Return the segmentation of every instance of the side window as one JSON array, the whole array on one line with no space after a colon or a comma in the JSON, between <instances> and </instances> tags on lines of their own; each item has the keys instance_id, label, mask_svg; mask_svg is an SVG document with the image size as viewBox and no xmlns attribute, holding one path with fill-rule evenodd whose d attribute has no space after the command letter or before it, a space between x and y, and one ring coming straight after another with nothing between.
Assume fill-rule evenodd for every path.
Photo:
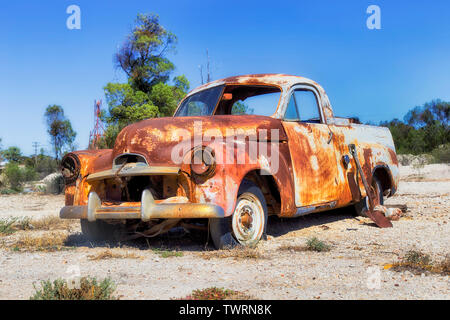
<instances>
[{"instance_id":1,"label":"side window","mask_svg":"<svg viewBox=\"0 0 450 320\"><path fill-rule=\"evenodd\" d=\"M313 91L307 90L295 90L294 93L295 99L300 117L300 121L320 123L320 116L319 109L316 97Z\"/></svg>"},{"instance_id":2,"label":"side window","mask_svg":"<svg viewBox=\"0 0 450 320\"><path fill-rule=\"evenodd\" d=\"M299 121L300 119L299 115L298 114L297 108L294 95L292 95L289 102L285 115L284 119L288 121Z\"/></svg>"}]
</instances>

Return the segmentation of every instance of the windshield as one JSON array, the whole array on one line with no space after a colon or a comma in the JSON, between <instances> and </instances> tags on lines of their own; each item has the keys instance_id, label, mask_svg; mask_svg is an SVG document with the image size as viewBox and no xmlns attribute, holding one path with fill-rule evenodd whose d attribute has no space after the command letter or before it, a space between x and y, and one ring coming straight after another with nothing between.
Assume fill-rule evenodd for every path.
<instances>
[{"instance_id":1,"label":"windshield","mask_svg":"<svg viewBox=\"0 0 450 320\"><path fill-rule=\"evenodd\" d=\"M223 90L223 86L218 86L212 88L201 91L185 99L180 106L175 115L176 117L191 116L210 116L212 115Z\"/></svg>"},{"instance_id":2,"label":"windshield","mask_svg":"<svg viewBox=\"0 0 450 320\"><path fill-rule=\"evenodd\" d=\"M204 90L194 94L185 99L181 104L175 115L176 117L189 116L201 116L222 115L256 115L269 116L273 115L276 110L281 94L281 90L277 87L265 85L228 85L226 86L219 86Z\"/></svg>"}]
</instances>

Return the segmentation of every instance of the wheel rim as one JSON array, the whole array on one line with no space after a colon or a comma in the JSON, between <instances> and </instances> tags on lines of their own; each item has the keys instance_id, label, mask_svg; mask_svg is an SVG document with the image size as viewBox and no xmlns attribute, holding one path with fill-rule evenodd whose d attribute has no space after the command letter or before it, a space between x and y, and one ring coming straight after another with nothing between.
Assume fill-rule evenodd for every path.
<instances>
[{"instance_id":1,"label":"wheel rim","mask_svg":"<svg viewBox=\"0 0 450 320\"><path fill-rule=\"evenodd\" d=\"M241 245L250 246L256 245L261 238L264 228L264 210L258 198L250 193L243 193L238 199L236 207L232 217L232 227L235 238Z\"/></svg>"}]
</instances>

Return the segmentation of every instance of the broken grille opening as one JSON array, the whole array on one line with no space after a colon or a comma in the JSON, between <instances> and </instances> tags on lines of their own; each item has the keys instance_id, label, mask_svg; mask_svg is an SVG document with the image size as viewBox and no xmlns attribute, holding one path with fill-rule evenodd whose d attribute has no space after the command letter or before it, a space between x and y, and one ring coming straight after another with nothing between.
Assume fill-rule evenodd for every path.
<instances>
[{"instance_id":1,"label":"broken grille opening","mask_svg":"<svg viewBox=\"0 0 450 320\"><path fill-rule=\"evenodd\" d=\"M105 181L105 196L104 200L118 202L140 202L141 200L142 192L146 189L150 190L155 200L160 200L175 196L176 196L176 177L160 176L134 176L130 177L109 179Z\"/></svg>"}]
</instances>

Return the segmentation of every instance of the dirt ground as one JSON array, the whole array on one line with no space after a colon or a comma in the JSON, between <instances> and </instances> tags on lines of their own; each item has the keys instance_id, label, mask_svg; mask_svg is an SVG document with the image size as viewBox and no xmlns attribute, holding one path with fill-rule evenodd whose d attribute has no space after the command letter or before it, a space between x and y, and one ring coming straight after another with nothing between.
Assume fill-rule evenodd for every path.
<instances>
[{"instance_id":1,"label":"dirt ground","mask_svg":"<svg viewBox=\"0 0 450 320\"><path fill-rule=\"evenodd\" d=\"M237 259L230 257L224 258L213 252L206 253L209 259L205 259L205 250L213 250L210 244L205 246L206 234L200 231L187 233L180 229L150 241L140 240L123 243L90 243L80 233L79 223L75 220L66 233L70 234L66 245L70 248L52 252L15 251L8 243L26 233L36 234L43 231L20 231L0 238L0 299L27 299L34 293L33 284L38 284L42 280L70 277L78 267L82 276L111 277L118 286L116 293L123 299L167 299L187 296L192 290L214 286L237 290L259 299L450 299L449 277L436 274L415 275L409 272L396 272L384 266L400 260L408 250L419 250L431 255L434 261L440 261L450 254L450 165L429 165L419 171L410 167L401 167L402 180L395 196L387 200L386 205L405 204L409 207L404 217L393 223L394 227L389 229L378 229L368 218L354 217L350 208L314 214L296 219L269 218L268 240L260 243L257 248L263 257L259 259ZM63 196L35 195L0 195L0 218L12 216L37 218L51 215L57 216L64 203ZM332 245L329 252L296 251L281 250L282 245L303 245L312 235ZM92 256L102 252L109 246L114 253L129 253L129 257L112 259L90 260ZM163 257L155 248L181 251L182 256Z\"/></svg>"}]
</instances>

